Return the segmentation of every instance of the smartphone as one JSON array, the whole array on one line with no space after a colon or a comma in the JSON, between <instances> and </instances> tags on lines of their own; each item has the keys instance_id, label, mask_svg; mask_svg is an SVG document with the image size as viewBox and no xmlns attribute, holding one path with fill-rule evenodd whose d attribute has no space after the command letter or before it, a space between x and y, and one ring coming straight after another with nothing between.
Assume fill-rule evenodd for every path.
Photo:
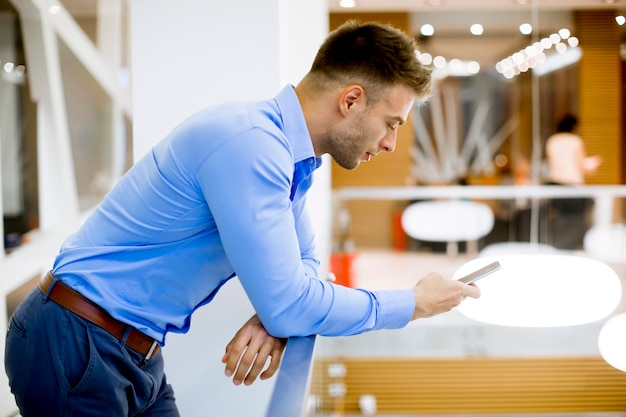
<instances>
[{"instance_id":1,"label":"smartphone","mask_svg":"<svg viewBox=\"0 0 626 417\"><path fill-rule=\"evenodd\" d=\"M469 284L478 280L497 270L501 268L501 264L497 261L494 262L483 267L457 280Z\"/></svg>"}]
</instances>

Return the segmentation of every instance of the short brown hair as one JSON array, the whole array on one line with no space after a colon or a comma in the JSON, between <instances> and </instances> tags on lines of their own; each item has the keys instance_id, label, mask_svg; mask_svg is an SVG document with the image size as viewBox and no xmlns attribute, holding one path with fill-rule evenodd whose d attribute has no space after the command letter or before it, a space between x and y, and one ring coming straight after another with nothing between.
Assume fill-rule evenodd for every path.
<instances>
[{"instance_id":1,"label":"short brown hair","mask_svg":"<svg viewBox=\"0 0 626 417\"><path fill-rule=\"evenodd\" d=\"M309 73L318 79L322 78L329 82L356 82L362 85L368 96L370 103L378 100L385 89L398 85L404 85L412 89L418 99L427 99L431 93L431 71L420 63L417 58L415 41L405 33L391 26L373 22L362 23L352 19L331 32L319 49Z\"/></svg>"}]
</instances>

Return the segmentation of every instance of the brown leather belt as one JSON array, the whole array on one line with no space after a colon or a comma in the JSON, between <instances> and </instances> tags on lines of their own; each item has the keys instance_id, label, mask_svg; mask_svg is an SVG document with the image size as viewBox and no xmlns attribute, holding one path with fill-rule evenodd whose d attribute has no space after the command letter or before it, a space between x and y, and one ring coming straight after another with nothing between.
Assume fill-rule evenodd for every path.
<instances>
[{"instance_id":1,"label":"brown leather belt","mask_svg":"<svg viewBox=\"0 0 626 417\"><path fill-rule=\"evenodd\" d=\"M132 327L114 318L102 308L79 293L70 288L58 279L49 294L48 298L61 306L107 331L121 341L126 333L127 329L131 328L125 341L125 345L138 352L144 355L146 361L159 352L159 344L152 338ZM40 281L38 286L42 293L46 294L56 277L49 271Z\"/></svg>"}]
</instances>

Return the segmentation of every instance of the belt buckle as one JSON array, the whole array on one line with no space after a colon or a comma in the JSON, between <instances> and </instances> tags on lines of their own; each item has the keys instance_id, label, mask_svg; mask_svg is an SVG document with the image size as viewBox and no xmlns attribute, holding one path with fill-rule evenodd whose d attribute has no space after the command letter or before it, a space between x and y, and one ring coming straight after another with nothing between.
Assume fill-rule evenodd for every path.
<instances>
[{"instance_id":1,"label":"belt buckle","mask_svg":"<svg viewBox=\"0 0 626 417\"><path fill-rule=\"evenodd\" d=\"M158 344L156 340L154 340L144 359L146 361L147 361L151 358L155 351L158 345Z\"/></svg>"}]
</instances>

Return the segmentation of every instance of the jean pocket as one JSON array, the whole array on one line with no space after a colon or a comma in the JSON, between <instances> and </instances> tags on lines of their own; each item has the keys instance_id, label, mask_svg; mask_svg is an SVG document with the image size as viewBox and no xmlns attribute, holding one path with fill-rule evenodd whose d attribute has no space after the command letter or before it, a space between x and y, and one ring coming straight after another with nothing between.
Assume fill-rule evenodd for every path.
<instances>
[{"instance_id":1,"label":"jean pocket","mask_svg":"<svg viewBox=\"0 0 626 417\"><path fill-rule=\"evenodd\" d=\"M63 367L68 385L69 393L80 392L84 386L89 384L90 377L93 371L95 356L96 351L89 331L91 326L79 318L75 318L69 314L68 330L65 341L66 345L64 349Z\"/></svg>"},{"instance_id":2,"label":"jean pocket","mask_svg":"<svg viewBox=\"0 0 626 417\"><path fill-rule=\"evenodd\" d=\"M8 326L8 332L12 332L21 337L24 338L26 337L26 328L22 322L18 320L16 316L12 315L9 321Z\"/></svg>"}]
</instances>

